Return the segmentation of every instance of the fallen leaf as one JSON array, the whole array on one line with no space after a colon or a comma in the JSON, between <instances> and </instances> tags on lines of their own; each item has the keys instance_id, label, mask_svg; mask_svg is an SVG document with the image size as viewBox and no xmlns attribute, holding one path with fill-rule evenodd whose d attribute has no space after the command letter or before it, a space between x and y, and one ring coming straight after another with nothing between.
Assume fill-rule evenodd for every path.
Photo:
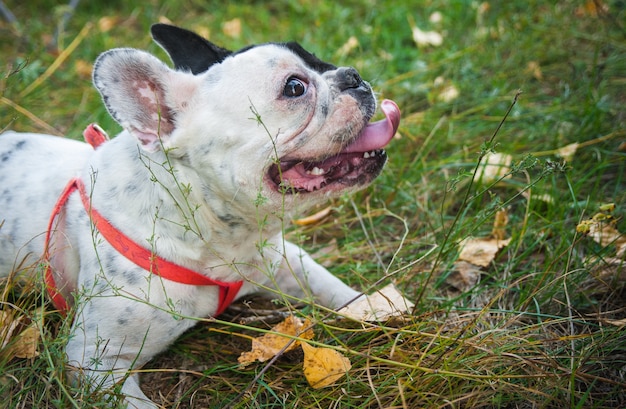
<instances>
[{"instance_id":1,"label":"fallen leaf","mask_svg":"<svg viewBox=\"0 0 626 409\"><path fill-rule=\"evenodd\" d=\"M526 190L522 192L522 196L526 198L528 200L537 200L542 201L549 204L554 203L554 198L548 194L538 194L532 193L528 190Z\"/></svg>"},{"instance_id":2,"label":"fallen leaf","mask_svg":"<svg viewBox=\"0 0 626 409\"><path fill-rule=\"evenodd\" d=\"M438 24L442 22L443 18L443 14L441 12L437 11L436 11L432 13L429 18L429 21L434 24Z\"/></svg>"},{"instance_id":3,"label":"fallen leaf","mask_svg":"<svg viewBox=\"0 0 626 409\"><path fill-rule=\"evenodd\" d=\"M292 336L297 336L304 339L312 339L314 335L313 331L310 327L310 320L303 321L293 315L288 317L282 322L273 327L271 331L275 332L280 334L271 333L267 333L262 336L253 339L251 351L242 353L238 359L239 363L243 366L248 365L256 361L264 362L273 357L289 344L292 338L280 335L284 334ZM283 352L291 351L297 347L301 342L296 340ZM301 333L304 329L308 329Z\"/></svg>"},{"instance_id":4,"label":"fallen leaf","mask_svg":"<svg viewBox=\"0 0 626 409\"><path fill-rule=\"evenodd\" d=\"M616 228L617 221L611 213L615 210L615 203L609 203L600 206L599 211L590 219L580 222L576 227L576 232L587 235L603 247L610 245L616 245L616 256L620 258L626 255L626 235L620 232Z\"/></svg>"},{"instance_id":5,"label":"fallen leaf","mask_svg":"<svg viewBox=\"0 0 626 409\"><path fill-rule=\"evenodd\" d=\"M339 310L338 313L352 319L359 321L384 321L390 318L401 315L409 311L413 308L414 304L408 300L397 290L393 284L390 284L370 295L364 296L351 303L347 306Z\"/></svg>"},{"instance_id":6,"label":"fallen leaf","mask_svg":"<svg viewBox=\"0 0 626 409\"><path fill-rule=\"evenodd\" d=\"M423 31L416 26L412 27L412 36L414 41L418 47L433 46L439 46L443 43L443 39L442 35L435 31Z\"/></svg>"},{"instance_id":7,"label":"fallen leaf","mask_svg":"<svg viewBox=\"0 0 626 409\"><path fill-rule=\"evenodd\" d=\"M557 150L556 154L561 157L567 162L571 162L579 146L579 143L573 143L568 145L567 145Z\"/></svg>"},{"instance_id":8,"label":"fallen leaf","mask_svg":"<svg viewBox=\"0 0 626 409\"><path fill-rule=\"evenodd\" d=\"M494 238L501 240L505 239L506 233L506 227L508 223L508 212L503 209L497 211L495 215L494 222L491 235Z\"/></svg>"},{"instance_id":9,"label":"fallen leaf","mask_svg":"<svg viewBox=\"0 0 626 409\"><path fill-rule=\"evenodd\" d=\"M120 18L117 16L104 16L99 19L97 24L100 31L100 32L105 33L109 31L118 25L119 23Z\"/></svg>"},{"instance_id":10,"label":"fallen leaf","mask_svg":"<svg viewBox=\"0 0 626 409\"><path fill-rule=\"evenodd\" d=\"M489 153L486 154L477 171L474 180L477 182L488 183L496 181L502 178L507 178L511 177L510 170L510 166L512 162L512 156L507 154L499 153Z\"/></svg>"},{"instance_id":11,"label":"fallen leaf","mask_svg":"<svg viewBox=\"0 0 626 409\"><path fill-rule=\"evenodd\" d=\"M19 329L24 325L23 320L6 311L0 311L0 349L10 358L16 357L19 358L32 358L38 356L38 345L40 336L40 332L34 322L18 333Z\"/></svg>"},{"instance_id":12,"label":"fallen leaf","mask_svg":"<svg viewBox=\"0 0 626 409\"><path fill-rule=\"evenodd\" d=\"M208 26L201 24L196 25L192 26L192 31L196 33L202 37L206 39L209 39L211 35L211 32Z\"/></svg>"},{"instance_id":13,"label":"fallen leaf","mask_svg":"<svg viewBox=\"0 0 626 409\"><path fill-rule=\"evenodd\" d=\"M299 219L293 220L293 223L300 226L310 225L319 222L329 215L333 207L329 206L312 215Z\"/></svg>"},{"instance_id":14,"label":"fallen leaf","mask_svg":"<svg viewBox=\"0 0 626 409\"><path fill-rule=\"evenodd\" d=\"M589 272L589 277L584 280L579 286L580 290L586 294L599 297L612 293L617 294L621 293L626 285L626 260L610 257L588 257L583 261Z\"/></svg>"},{"instance_id":15,"label":"fallen leaf","mask_svg":"<svg viewBox=\"0 0 626 409\"><path fill-rule=\"evenodd\" d=\"M620 328L626 326L626 319L615 320L611 319L603 319L602 321L606 323Z\"/></svg>"},{"instance_id":16,"label":"fallen leaf","mask_svg":"<svg viewBox=\"0 0 626 409\"><path fill-rule=\"evenodd\" d=\"M488 267L493 260L500 249L506 246L510 243L511 239L487 238L466 238L460 244L461 252L457 260L466 261L477 266Z\"/></svg>"},{"instance_id":17,"label":"fallen leaf","mask_svg":"<svg viewBox=\"0 0 626 409\"><path fill-rule=\"evenodd\" d=\"M75 70L79 77L86 79L91 78L93 65L89 62L81 59L78 59L75 63Z\"/></svg>"},{"instance_id":18,"label":"fallen leaf","mask_svg":"<svg viewBox=\"0 0 626 409\"><path fill-rule=\"evenodd\" d=\"M11 351L14 356L18 358L31 358L39 356L38 347L40 332L33 322L32 324L20 333L12 346Z\"/></svg>"},{"instance_id":19,"label":"fallen leaf","mask_svg":"<svg viewBox=\"0 0 626 409\"><path fill-rule=\"evenodd\" d=\"M351 36L343 46L338 50L338 54L342 56L346 56L347 55L352 51L359 46L359 42L357 38L355 36Z\"/></svg>"},{"instance_id":20,"label":"fallen leaf","mask_svg":"<svg viewBox=\"0 0 626 409\"><path fill-rule=\"evenodd\" d=\"M616 256L619 258L626 254L626 236L618 231L615 227L615 220L608 223L595 223L591 224L588 234L592 239L604 247L611 245L616 245Z\"/></svg>"},{"instance_id":21,"label":"fallen leaf","mask_svg":"<svg viewBox=\"0 0 626 409\"><path fill-rule=\"evenodd\" d=\"M578 7L575 11L575 15L580 18L582 17L589 16L595 17L603 13L607 13L609 9L601 0L587 0L583 5Z\"/></svg>"},{"instance_id":22,"label":"fallen leaf","mask_svg":"<svg viewBox=\"0 0 626 409\"><path fill-rule=\"evenodd\" d=\"M450 102L458 98L460 94L459 90L455 86L455 85L448 81L442 76L435 77L433 84L434 88L433 92L436 100L444 102Z\"/></svg>"},{"instance_id":23,"label":"fallen leaf","mask_svg":"<svg viewBox=\"0 0 626 409\"><path fill-rule=\"evenodd\" d=\"M232 38L240 38L242 30L242 26L241 19L235 17L234 19L224 22L222 27L223 33Z\"/></svg>"},{"instance_id":24,"label":"fallen leaf","mask_svg":"<svg viewBox=\"0 0 626 409\"><path fill-rule=\"evenodd\" d=\"M529 63L528 61L526 72L530 73L536 80L542 80L543 76L541 68L538 62L534 61L530 61Z\"/></svg>"},{"instance_id":25,"label":"fallen leaf","mask_svg":"<svg viewBox=\"0 0 626 409\"><path fill-rule=\"evenodd\" d=\"M452 272L448 276L445 281L449 285L453 287L457 290L463 292L467 291L474 287L479 282L481 271L479 267L471 263L464 261L457 261L454 265Z\"/></svg>"},{"instance_id":26,"label":"fallen leaf","mask_svg":"<svg viewBox=\"0 0 626 409\"><path fill-rule=\"evenodd\" d=\"M301 343L304 354L304 360L303 367L304 375L311 387L317 389L332 385L339 379L345 375L351 368L350 360L339 352L330 348L314 347L306 343Z\"/></svg>"}]
</instances>

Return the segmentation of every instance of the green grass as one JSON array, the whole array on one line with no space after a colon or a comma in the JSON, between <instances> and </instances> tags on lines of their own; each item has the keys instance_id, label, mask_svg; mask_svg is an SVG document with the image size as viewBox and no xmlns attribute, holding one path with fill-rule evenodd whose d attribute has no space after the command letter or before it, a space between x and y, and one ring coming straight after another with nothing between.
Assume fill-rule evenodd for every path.
<instances>
[{"instance_id":1,"label":"green grass","mask_svg":"<svg viewBox=\"0 0 626 409\"><path fill-rule=\"evenodd\" d=\"M391 143L387 168L373 186L353 197L332 202L333 216L314 226L291 228L288 234L313 252L330 246L319 259L354 287L367 288L385 273L400 270L391 279L417 306L408 320L362 326L335 320L316 325L317 340L342 349L352 362L352 371L335 386L314 391L306 384L297 352L281 358L255 383L250 384L263 365L239 369L236 360L261 322L244 329L228 323L241 318L231 310L219 323L202 322L146 367L142 386L149 396L168 407L218 407L227 402L237 408L423 408L603 408L626 407L626 297L624 263L595 280L615 252L615 246L604 247L575 232L577 223L595 214L603 203L616 203L617 229L626 233L626 28L626 6L622 0L484 2L431 0L422 2L367 1L331 2L300 1L189 2L82 2L53 46L53 35L64 9L55 2L42 0L37 4L8 2L20 25L0 24L0 129L59 133L78 139L87 123L98 122L113 135L120 130L106 112L83 67L109 48L124 46L143 48L167 58L149 38L149 24L166 18L179 25L209 34L214 42L233 49L255 42L297 40L317 55L336 64L356 66L382 97L397 100L404 114L399 138ZM39 325L42 337L37 358L13 359L6 349L0 351L0 406L11 408L101 407L102 394L72 386L64 376L63 346L69 323L47 309L40 283L19 284L2 282L2 309ZM508 210L507 233L513 240L482 272L478 283L459 291L449 286L461 239L490 234L496 209ZM516 165L510 178L488 186L471 183L473 169L486 148L512 155ZM411 24L445 34L440 47L417 47L411 36ZM241 18L242 36L233 39L222 31L222 22ZM575 142L582 143L574 157L564 165L555 150ZM440 98L446 84L459 90L459 97L449 102ZM523 92L490 145L490 141L519 89ZM533 195L550 195L552 202L526 198L519 193L530 189ZM584 5L604 4L608 9L595 16ZM354 35L360 45L346 53L341 48ZM54 65L76 38L78 42L59 66ZM444 15L440 24L428 21L436 10ZM116 20L108 31L103 17ZM317 309L305 309L305 313L319 318ZM589 256L602 260L586 264ZM49 76L37 81L49 69Z\"/></svg>"}]
</instances>

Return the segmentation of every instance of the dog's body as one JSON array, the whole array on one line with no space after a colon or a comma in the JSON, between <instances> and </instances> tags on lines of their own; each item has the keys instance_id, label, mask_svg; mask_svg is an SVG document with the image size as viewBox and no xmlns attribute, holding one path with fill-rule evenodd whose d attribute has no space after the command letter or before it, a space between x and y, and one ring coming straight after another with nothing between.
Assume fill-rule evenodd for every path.
<instances>
[{"instance_id":1,"label":"dog's body","mask_svg":"<svg viewBox=\"0 0 626 409\"><path fill-rule=\"evenodd\" d=\"M158 24L152 33L171 56L178 70L174 72L150 54L132 49L115 49L101 55L94 67L94 82L111 114L125 129L120 135L95 149L83 143L46 135L11 133L0 135L0 234L0 275L7 275L21 266L36 265L44 248L45 231L55 203L68 181L77 176L84 183L90 202L86 209L77 193L72 194L57 216L50 246L50 263L58 289L68 301L75 300L76 312L67 352L69 361L97 386L108 386L125 379L122 391L131 407L155 407L141 391L135 375L126 377L129 369L139 368L195 323L194 318L214 315L218 307L218 287L188 285L161 278L122 255L95 230L88 212L93 207L124 234L159 257L217 280L228 282L244 281L237 297L262 290L306 299L310 296L327 307L336 307L359 295L281 236L283 224L291 215L342 193L363 188L375 178L386 161L382 148L396 132L400 115L394 103L384 103L385 120L367 126L376 106L371 89L352 68L337 68L319 60L294 44L267 44L232 53L214 46L190 32Z\"/></svg>"}]
</instances>

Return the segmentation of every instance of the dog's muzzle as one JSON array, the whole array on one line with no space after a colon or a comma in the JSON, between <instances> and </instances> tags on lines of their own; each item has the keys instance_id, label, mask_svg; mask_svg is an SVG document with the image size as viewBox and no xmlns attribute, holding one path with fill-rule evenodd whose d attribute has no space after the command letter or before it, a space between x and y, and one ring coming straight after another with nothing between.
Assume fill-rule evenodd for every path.
<instances>
[{"instance_id":1,"label":"dog's muzzle","mask_svg":"<svg viewBox=\"0 0 626 409\"><path fill-rule=\"evenodd\" d=\"M282 161L270 167L268 175L270 180L280 192L288 194L297 193L309 193L327 189L341 190L351 186L364 185L369 183L378 176L387 160L387 155L384 148L394 136L398 128L400 120L400 111L396 103L390 100L384 100L381 104L381 110L385 115L385 119L368 124L354 140L350 142L337 154L322 160L310 161L305 159Z\"/></svg>"}]
</instances>

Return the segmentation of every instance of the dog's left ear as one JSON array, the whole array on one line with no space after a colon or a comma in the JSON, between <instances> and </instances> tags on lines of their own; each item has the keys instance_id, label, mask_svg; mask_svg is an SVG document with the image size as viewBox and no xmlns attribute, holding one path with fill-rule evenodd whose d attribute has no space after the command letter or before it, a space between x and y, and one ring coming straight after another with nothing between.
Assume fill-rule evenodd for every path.
<instances>
[{"instance_id":1,"label":"dog's left ear","mask_svg":"<svg viewBox=\"0 0 626 409\"><path fill-rule=\"evenodd\" d=\"M214 64L222 62L227 57L233 53L223 48L219 47L193 32L174 26L160 23L152 25L151 30L153 39L168 53L177 70L186 71L190 71L194 74L198 74L208 70L208 68Z\"/></svg>"},{"instance_id":2,"label":"dog's left ear","mask_svg":"<svg viewBox=\"0 0 626 409\"><path fill-rule=\"evenodd\" d=\"M146 52L133 49L113 49L100 55L94 64L93 81L99 91L108 110L113 118L138 139L144 149L150 152L154 152L168 145L169 139L176 126L176 116L187 108L189 98L193 98L193 94L201 79L191 74L172 70L157 58Z\"/></svg>"}]
</instances>

